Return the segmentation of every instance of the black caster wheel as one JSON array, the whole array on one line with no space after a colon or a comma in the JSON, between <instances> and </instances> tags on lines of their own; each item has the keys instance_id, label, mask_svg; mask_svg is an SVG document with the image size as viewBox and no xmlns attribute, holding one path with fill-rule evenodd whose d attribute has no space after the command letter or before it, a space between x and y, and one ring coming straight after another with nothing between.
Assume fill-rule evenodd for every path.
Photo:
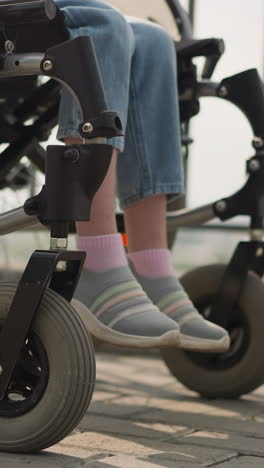
<instances>
[{"instance_id":1,"label":"black caster wheel","mask_svg":"<svg viewBox=\"0 0 264 468\"><path fill-rule=\"evenodd\" d=\"M95 380L95 361L93 347L89 333L79 315L71 305L63 298L52 290L47 290L44 295L30 332L13 373L9 387L4 397L0 402L0 451L7 452L36 452L55 444L71 432L82 418L90 402L93 392ZM18 283L0 283L0 326L3 324Z\"/></svg>"},{"instance_id":2,"label":"black caster wheel","mask_svg":"<svg viewBox=\"0 0 264 468\"><path fill-rule=\"evenodd\" d=\"M239 318L229 324L228 330L231 338L231 345L229 350L222 354L197 353L169 348L161 351L164 361L173 375L187 387L208 398L237 398L252 391L264 383L264 370L262 357L264 349L264 283L254 274L249 272L239 301L237 305ZM192 301L203 316L210 321L210 307L225 270L225 265L210 265L198 268L184 275L181 280Z\"/></svg>"}]
</instances>

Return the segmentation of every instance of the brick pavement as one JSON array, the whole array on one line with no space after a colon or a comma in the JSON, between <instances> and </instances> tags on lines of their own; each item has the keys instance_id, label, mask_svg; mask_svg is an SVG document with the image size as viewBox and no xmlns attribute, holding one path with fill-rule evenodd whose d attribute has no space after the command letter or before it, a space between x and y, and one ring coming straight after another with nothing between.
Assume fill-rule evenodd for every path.
<instances>
[{"instance_id":1,"label":"brick pavement","mask_svg":"<svg viewBox=\"0 0 264 468\"><path fill-rule=\"evenodd\" d=\"M203 400L180 384L170 375L161 358L155 353L142 355L129 353L130 354L105 352L97 352L97 382L93 400L87 413L76 430L62 442L38 455L14 455L0 454L0 468L150 468L192 468L201 466L223 468L256 468L264 466L264 386L237 401Z\"/></svg>"}]
</instances>

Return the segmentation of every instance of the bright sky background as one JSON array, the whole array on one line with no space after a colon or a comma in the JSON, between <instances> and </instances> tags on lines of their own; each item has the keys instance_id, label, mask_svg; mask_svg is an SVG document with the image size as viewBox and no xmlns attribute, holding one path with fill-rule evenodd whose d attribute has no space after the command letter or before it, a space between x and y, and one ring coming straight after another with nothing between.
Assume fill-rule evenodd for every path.
<instances>
[{"instance_id":1,"label":"bright sky background","mask_svg":"<svg viewBox=\"0 0 264 468\"><path fill-rule=\"evenodd\" d=\"M241 186L245 178L245 159L254 154L251 144L252 134L248 124L241 112L231 105L218 99L208 98L202 100L202 109L199 115L193 119L191 134L195 141L192 147L190 160L188 185L189 205L194 206L212 201L223 196L228 195ZM214 37L222 37L226 44L226 51L221 59L213 77L215 81L250 68L257 68L263 77L264 44L263 40L264 0L197 0L195 28L195 37L199 38Z\"/></svg>"}]
</instances>

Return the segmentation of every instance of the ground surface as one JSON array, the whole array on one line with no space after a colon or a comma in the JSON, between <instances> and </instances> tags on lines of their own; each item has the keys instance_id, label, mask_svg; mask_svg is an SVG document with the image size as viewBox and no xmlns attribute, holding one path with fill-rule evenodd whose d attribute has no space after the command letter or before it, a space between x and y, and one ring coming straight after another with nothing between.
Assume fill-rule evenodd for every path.
<instances>
[{"instance_id":1,"label":"ground surface","mask_svg":"<svg viewBox=\"0 0 264 468\"><path fill-rule=\"evenodd\" d=\"M264 466L264 387L258 389L253 393L237 401L204 400L178 383L168 372L161 358L154 354L145 355L97 352L97 385L89 410L74 433L60 443L36 456L0 454L0 468L7 468L119 468L156 468L160 467L177 468L192 468L200 466L223 468L259 468Z\"/></svg>"}]
</instances>

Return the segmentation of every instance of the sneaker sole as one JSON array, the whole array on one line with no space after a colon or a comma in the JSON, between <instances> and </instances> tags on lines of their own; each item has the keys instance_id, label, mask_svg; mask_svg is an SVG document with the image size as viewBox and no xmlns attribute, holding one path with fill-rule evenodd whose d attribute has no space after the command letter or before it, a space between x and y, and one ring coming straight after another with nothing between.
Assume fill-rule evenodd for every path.
<instances>
[{"instance_id":1,"label":"sneaker sole","mask_svg":"<svg viewBox=\"0 0 264 468\"><path fill-rule=\"evenodd\" d=\"M180 332L176 330L169 331L158 337L154 337L131 335L116 331L104 325L94 316L84 304L77 299L73 298L71 302L72 305L81 317L87 328L90 333L99 340L116 346L136 348L156 348L173 347L180 348Z\"/></svg>"},{"instance_id":2,"label":"sneaker sole","mask_svg":"<svg viewBox=\"0 0 264 468\"><path fill-rule=\"evenodd\" d=\"M181 349L185 350L201 352L222 353L228 350L230 346L230 338L227 334L222 338L218 340L214 340L198 338L185 335L180 333L180 345Z\"/></svg>"}]
</instances>

